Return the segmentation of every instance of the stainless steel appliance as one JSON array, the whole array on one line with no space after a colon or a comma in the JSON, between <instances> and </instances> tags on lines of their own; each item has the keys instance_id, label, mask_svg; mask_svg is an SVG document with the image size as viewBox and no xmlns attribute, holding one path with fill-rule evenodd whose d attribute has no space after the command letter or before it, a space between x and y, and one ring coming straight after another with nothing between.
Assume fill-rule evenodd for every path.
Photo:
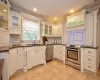
<instances>
[{"instance_id":1,"label":"stainless steel appliance","mask_svg":"<svg viewBox=\"0 0 100 80\"><path fill-rule=\"evenodd\" d=\"M46 45L46 54L45 52L46 57L46 61L49 61L53 59L53 45Z\"/></svg>"},{"instance_id":2,"label":"stainless steel appliance","mask_svg":"<svg viewBox=\"0 0 100 80\"><path fill-rule=\"evenodd\" d=\"M70 46L66 48L67 52L66 50L66 64L76 68L79 69L80 69L81 60L81 56L80 49L79 47L71 46Z\"/></svg>"}]
</instances>

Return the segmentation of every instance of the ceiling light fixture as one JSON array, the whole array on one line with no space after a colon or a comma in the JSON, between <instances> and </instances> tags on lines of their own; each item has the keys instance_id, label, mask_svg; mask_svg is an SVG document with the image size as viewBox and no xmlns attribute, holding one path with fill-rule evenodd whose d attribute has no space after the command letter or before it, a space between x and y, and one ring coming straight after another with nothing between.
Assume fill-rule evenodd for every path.
<instances>
[{"instance_id":1,"label":"ceiling light fixture","mask_svg":"<svg viewBox=\"0 0 100 80\"><path fill-rule=\"evenodd\" d=\"M75 12L73 11L75 10L70 10L71 13Z\"/></svg>"},{"instance_id":2,"label":"ceiling light fixture","mask_svg":"<svg viewBox=\"0 0 100 80\"><path fill-rule=\"evenodd\" d=\"M57 17L55 17L54 20L57 20Z\"/></svg>"},{"instance_id":3,"label":"ceiling light fixture","mask_svg":"<svg viewBox=\"0 0 100 80\"><path fill-rule=\"evenodd\" d=\"M4 12L7 12L6 8L5 10L4 8Z\"/></svg>"},{"instance_id":4,"label":"ceiling light fixture","mask_svg":"<svg viewBox=\"0 0 100 80\"><path fill-rule=\"evenodd\" d=\"M35 13L37 10L36 8L33 9Z\"/></svg>"}]
</instances>

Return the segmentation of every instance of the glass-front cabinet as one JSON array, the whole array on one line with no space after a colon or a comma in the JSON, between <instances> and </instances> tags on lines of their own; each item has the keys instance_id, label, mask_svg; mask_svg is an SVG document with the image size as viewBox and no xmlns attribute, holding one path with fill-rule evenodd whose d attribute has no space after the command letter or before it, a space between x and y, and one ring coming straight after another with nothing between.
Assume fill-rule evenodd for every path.
<instances>
[{"instance_id":1,"label":"glass-front cabinet","mask_svg":"<svg viewBox=\"0 0 100 80\"><path fill-rule=\"evenodd\" d=\"M21 28L20 30L21 26L20 28L21 24L21 20L20 13L14 11L10 11L10 22L11 20L10 25L10 34L20 34L21 32Z\"/></svg>"},{"instance_id":2,"label":"glass-front cabinet","mask_svg":"<svg viewBox=\"0 0 100 80\"><path fill-rule=\"evenodd\" d=\"M52 28L53 26L49 24L45 23L43 23L42 30L42 36L49 36L47 37L52 36Z\"/></svg>"},{"instance_id":3,"label":"glass-front cabinet","mask_svg":"<svg viewBox=\"0 0 100 80\"><path fill-rule=\"evenodd\" d=\"M0 30L8 30L8 8L4 6L4 5L0 3Z\"/></svg>"}]
</instances>

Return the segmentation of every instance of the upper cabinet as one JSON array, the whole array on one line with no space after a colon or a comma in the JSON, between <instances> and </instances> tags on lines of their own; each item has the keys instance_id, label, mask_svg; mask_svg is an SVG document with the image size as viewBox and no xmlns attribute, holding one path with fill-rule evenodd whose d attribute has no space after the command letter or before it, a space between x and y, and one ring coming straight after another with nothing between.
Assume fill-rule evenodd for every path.
<instances>
[{"instance_id":1,"label":"upper cabinet","mask_svg":"<svg viewBox=\"0 0 100 80\"><path fill-rule=\"evenodd\" d=\"M85 24L85 10L82 11L73 15L67 17L67 27L71 27L83 25Z\"/></svg>"},{"instance_id":2,"label":"upper cabinet","mask_svg":"<svg viewBox=\"0 0 100 80\"><path fill-rule=\"evenodd\" d=\"M8 0L0 0L0 47L5 47L9 46L9 13L11 5L9 4Z\"/></svg>"},{"instance_id":3,"label":"upper cabinet","mask_svg":"<svg viewBox=\"0 0 100 80\"><path fill-rule=\"evenodd\" d=\"M50 36L48 37L52 36L52 30L53 26L49 24L45 23L42 23L42 27L41 25L42 29L42 36Z\"/></svg>"},{"instance_id":4,"label":"upper cabinet","mask_svg":"<svg viewBox=\"0 0 100 80\"><path fill-rule=\"evenodd\" d=\"M59 25L54 25L52 29L53 36L56 37L62 37L62 32L63 28L62 24L57 24Z\"/></svg>"},{"instance_id":5,"label":"upper cabinet","mask_svg":"<svg viewBox=\"0 0 100 80\"><path fill-rule=\"evenodd\" d=\"M61 24L55 25L48 24L44 23L42 23L41 28L42 26L41 30L42 32L42 36L53 37L61 37L62 35L62 25Z\"/></svg>"},{"instance_id":6,"label":"upper cabinet","mask_svg":"<svg viewBox=\"0 0 100 80\"><path fill-rule=\"evenodd\" d=\"M20 13L12 11L10 11L10 34L20 34L21 32L21 18Z\"/></svg>"},{"instance_id":7,"label":"upper cabinet","mask_svg":"<svg viewBox=\"0 0 100 80\"><path fill-rule=\"evenodd\" d=\"M86 45L93 46L97 47L99 44L98 43L98 39L96 38L100 38L99 37L100 32L99 34L100 31L99 26L97 24L100 22L97 22L98 13L97 15L98 10L96 10L91 12L87 14L86 15Z\"/></svg>"},{"instance_id":8,"label":"upper cabinet","mask_svg":"<svg viewBox=\"0 0 100 80\"><path fill-rule=\"evenodd\" d=\"M93 39L94 29L93 31L94 27L94 17L93 13L90 13L86 15L86 45L92 46L93 44Z\"/></svg>"},{"instance_id":9,"label":"upper cabinet","mask_svg":"<svg viewBox=\"0 0 100 80\"><path fill-rule=\"evenodd\" d=\"M0 3L0 30L6 30L7 32L8 28L8 8L4 6L4 5Z\"/></svg>"}]
</instances>

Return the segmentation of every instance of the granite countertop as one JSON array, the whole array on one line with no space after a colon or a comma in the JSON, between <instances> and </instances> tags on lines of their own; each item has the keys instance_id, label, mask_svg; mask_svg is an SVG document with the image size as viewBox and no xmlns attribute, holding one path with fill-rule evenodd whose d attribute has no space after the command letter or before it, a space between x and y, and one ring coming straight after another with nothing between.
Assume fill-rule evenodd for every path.
<instances>
[{"instance_id":1,"label":"granite countertop","mask_svg":"<svg viewBox=\"0 0 100 80\"><path fill-rule=\"evenodd\" d=\"M98 49L98 47L89 46L85 45L84 45L80 47L83 48L89 48L94 49Z\"/></svg>"},{"instance_id":2,"label":"granite countertop","mask_svg":"<svg viewBox=\"0 0 100 80\"><path fill-rule=\"evenodd\" d=\"M0 52L4 52L9 51L9 46L5 47L0 47Z\"/></svg>"},{"instance_id":3,"label":"granite countertop","mask_svg":"<svg viewBox=\"0 0 100 80\"><path fill-rule=\"evenodd\" d=\"M4 64L4 59L0 59L0 80L1 78L2 74L3 62Z\"/></svg>"},{"instance_id":4,"label":"granite countertop","mask_svg":"<svg viewBox=\"0 0 100 80\"><path fill-rule=\"evenodd\" d=\"M0 47L0 52L5 52L10 50L8 49L11 49L21 47L32 47L39 46L43 46L56 45L61 45L65 46L65 44L45 44L47 45L39 44L28 44L26 45L22 45L10 46L4 47Z\"/></svg>"}]
</instances>

